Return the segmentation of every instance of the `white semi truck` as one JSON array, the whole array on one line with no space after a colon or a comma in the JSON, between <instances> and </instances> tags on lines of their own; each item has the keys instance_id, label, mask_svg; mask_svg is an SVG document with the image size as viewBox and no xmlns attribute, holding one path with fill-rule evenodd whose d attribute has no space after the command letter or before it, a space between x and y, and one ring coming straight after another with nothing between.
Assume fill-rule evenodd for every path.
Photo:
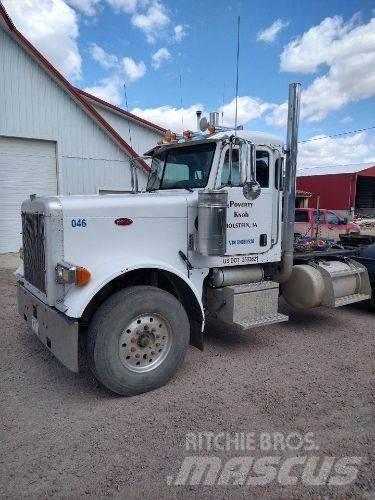
<instances>
[{"instance_id":1,"label":"white semi truck","mask_svg":"<svg viewBox=\"0 0 375 500\"><path fill-rule=\"evenodd\" d=\"M304 264L293 265L293 249L296 165L300 86L292 83L289 89L288 133L286 148L282 148L280 139L264 133L222 129L213 123L203 125L206 119L199 120L205 133L185 132L181 138L170 133L148 154L152 157L151 170L146 188L140 193L137 187L137 160L133 164L133 191L125 194L78 196L31 197L22 204L23 238L23 264L17 272L19 311L33 331L54 355L71 371L79 370L79 335L85 335L88 363L95 377L110 390L121 395L132 395L154 389L168 382L182 363L189 343L202 348L206 314L245 328L284 321L288 317L278 312L279 293L293 306L305 308L322 305L334 307L369 298L371 292L366 269L356 261L323 255Z\"/></svg>"}]
</instances>

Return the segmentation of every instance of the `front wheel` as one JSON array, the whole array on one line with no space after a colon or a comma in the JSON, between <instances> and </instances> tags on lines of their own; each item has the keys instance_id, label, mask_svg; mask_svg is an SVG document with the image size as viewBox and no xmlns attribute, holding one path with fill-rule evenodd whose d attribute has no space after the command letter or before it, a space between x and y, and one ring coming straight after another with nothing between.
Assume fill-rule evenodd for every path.
<instances>
[{"instance_id":1,"label":"front wheel","mask_svg":"<svg viewBox=\"0 0 375 500\"><path fill-rule=\"evenodd\" d=\"M147 286L135 286L118 292L105 301L95 314L90 323L88 333L88 363L95 377L106 387L117 394L129 396L149 391L166 384L172 377L182 363L187 350L190 334L189 320L181 303L171 294L155 287Z\"/></svg>"}]
</instances>

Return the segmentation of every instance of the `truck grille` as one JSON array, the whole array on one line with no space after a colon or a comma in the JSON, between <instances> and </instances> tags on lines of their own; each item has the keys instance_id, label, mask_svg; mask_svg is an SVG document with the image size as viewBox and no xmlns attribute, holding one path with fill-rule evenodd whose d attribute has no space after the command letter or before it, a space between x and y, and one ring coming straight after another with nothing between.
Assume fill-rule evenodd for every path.
<instances>
[{"instance_id":1,"label":"truck grille","mask_svg":"<svg viewBox=\"0 0 375 500\"><path fill-rule=\"evenodd\" d=\"M44 226L44 215L37 213L22 213L22 226L23 248L24 275L26 280L40 290L44 292L46 291L45 275L45 249Z\"/></svg>"}]
</instances>

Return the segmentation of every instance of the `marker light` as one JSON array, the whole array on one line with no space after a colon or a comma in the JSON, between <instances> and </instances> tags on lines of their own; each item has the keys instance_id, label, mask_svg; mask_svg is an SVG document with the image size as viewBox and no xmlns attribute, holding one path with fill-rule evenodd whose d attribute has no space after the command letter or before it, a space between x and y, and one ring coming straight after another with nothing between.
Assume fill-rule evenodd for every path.
<instances>
[{"instance_id":1,"label":"marker light","mask_svg":"<svg viewBox=\"0 0 375 500\"><path fill-rule=\"evenodd\" d=\"M191 138L191 131L189 130L185 130L187 131L183 131L183 137L187 140Z\"/></svg>"},{"instance_id":2,"label":"marker light","mask_svg":"<svg viewBox=\"0 0 375 500\"><path fill-rule=\"evenodd\" d=\"M61 262L56 265L56 282L60 284L74 284L78 286L82 286L86 285L89 281L91 276L90 272L84 267L76 266L65 262Z\"/></svg>"},{"instance_id":3,"label":"marker light","mask_svg":"<svg viewBox=\"0 0 375 500\"><path fill-rule=\"evenodd\" d=\"M91 277L91 274L86 268L78 266L76 268L75 284L80 287L85 285L89 282Z\"/></svg>"},{"instance_id":4,"label":"marker light","mask_svg":"<svg viewBox=\"0 0 375 500\"><path fill-rule=\"evenodd\" d=\"M210 134L214 134L216 130L215 126L211 125L208 125L208 132L209 130Z\"/></svg>"}]
</instances>

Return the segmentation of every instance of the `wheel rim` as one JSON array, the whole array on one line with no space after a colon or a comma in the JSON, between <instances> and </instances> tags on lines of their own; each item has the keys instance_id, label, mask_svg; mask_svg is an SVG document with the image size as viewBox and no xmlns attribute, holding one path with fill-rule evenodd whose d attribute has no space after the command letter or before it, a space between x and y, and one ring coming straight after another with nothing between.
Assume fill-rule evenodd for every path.
<instances>
[{"instance_id":1,"label":"wheel rim","mask_svg":"<svg viewBox=\"0 0 375 500\"><path fill-rule=\"evenodd\" d=\"M127 325L121 334L119 340L119 356L122 363L126 368L136 372L146 372L154 369L162 363L166 357L170 349L172 341L172 331L169 323L161 314L141 314Z\"/></svg>"}]
</instances>

